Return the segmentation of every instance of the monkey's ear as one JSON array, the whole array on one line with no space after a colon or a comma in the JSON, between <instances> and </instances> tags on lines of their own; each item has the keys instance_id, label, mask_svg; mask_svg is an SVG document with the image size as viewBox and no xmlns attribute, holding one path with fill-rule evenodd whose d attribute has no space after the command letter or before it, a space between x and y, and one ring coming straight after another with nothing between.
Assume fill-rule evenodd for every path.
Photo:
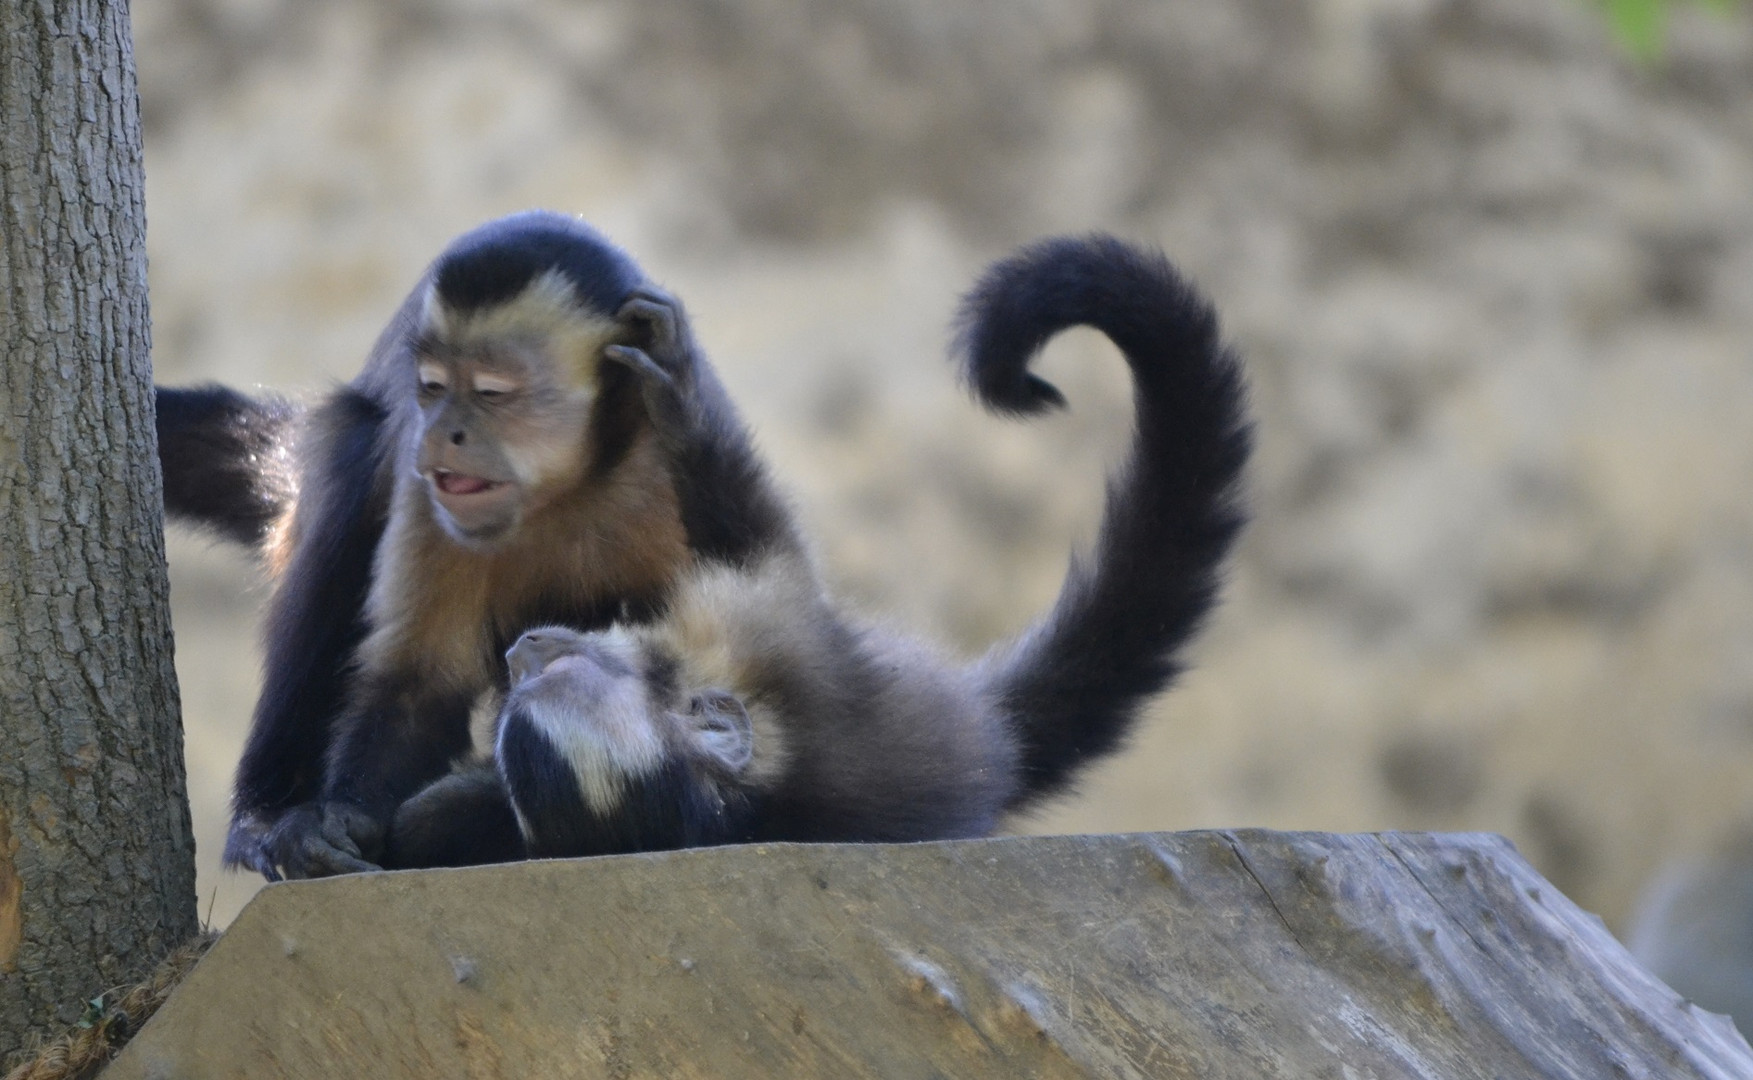
<instances>
[{"instance_id":1,"label":"monkey's ear","mask_svg":"<svg viewBox=\"0 0 1753 1080\"><path fill-rule=\"evenodd\" d=\"M752 723L744 705L736 696L724 690L714 688L701 691L693 696L688 705L685 720L689 723L694 744L705 755L715 760L732 773L739 773L746 768L752 758L753 744Z\"/></svg>"}]
</instances>

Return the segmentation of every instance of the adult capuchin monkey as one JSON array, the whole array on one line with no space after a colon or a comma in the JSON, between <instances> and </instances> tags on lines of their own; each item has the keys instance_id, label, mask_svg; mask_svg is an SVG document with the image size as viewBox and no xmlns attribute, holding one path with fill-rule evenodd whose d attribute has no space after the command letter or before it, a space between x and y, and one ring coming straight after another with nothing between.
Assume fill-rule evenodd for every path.
<instances>
[{"instance_id":1,"label":"adult capuchin monkey","mask_svg":"<svg viewBox=\"0 0 1753 1080\"><path fill-rule=\"evenodd\" d=\"M1130 457L1112 479L1093 559L1074 563L1054 608L1029 631L969 666L844 616L826 597L795 526L693 344L678 306L656 302L639 310L655 330L643 344L611 346L604 357L636 374L697 560L682 575L658 620L588 632L562 625L524 632L507 654L513 682L498 724L495 762L443 778L403 804L394 821L385 863L398 866L451 865L522 857L588 855L738 841L906 841L987 834L1001 817L1065 787L1085 764L1121 745L1141 707L1182 669L1181 651L1215 602L1221 564L1244 521L1238 488L1251 443L1240 364L1219 339L1215 313L1162 258L1106 237L1045 241L993 266L964 302L960 343L967 379L980 401L1001 413L1030 414L1064 404L1059 391L1027 370L1030 359L1057 330L1083 323L1103 331L1123 352L1134 376L1136 421Z\"/></svg>"},{"instance_id":2,"label":"adult capuchin monkey","mask_svg":"<svg viewBox=\"0 0 1753 1080\"><path fill-rule=\"evenodd\" d=\"M450 769L470 749L470 708L505 685L501 655L525 629L547 622L592 629L657 611L692 552L718 545L724 523L688 521L678 509L671 466L646 413L640 380L625 363L603 361L609 346L647 347L668 301L629 258L584 224L551 212L526 212L491 222L458 238L432 264L382 333L360 375L304 415L286 404L214 387L159 390L158 417L168 513L265 550L276 581L266 618L264 683L236 779L225 861L277 879L373 868L399 803ZM727 430L743 430L714 375L701 360L693 365L703 407Z\"/></svg>"}]
</instances>

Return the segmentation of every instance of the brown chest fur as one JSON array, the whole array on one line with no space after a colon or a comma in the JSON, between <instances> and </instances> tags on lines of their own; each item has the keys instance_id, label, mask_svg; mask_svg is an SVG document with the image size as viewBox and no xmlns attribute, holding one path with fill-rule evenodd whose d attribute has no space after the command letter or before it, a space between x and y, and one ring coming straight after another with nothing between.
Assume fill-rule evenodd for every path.
<instances>
[{"instance_id":1,"label":"brown chest fur","mask_svg":"<svg viewBox=\"0 0 1753 1080\"><path fill-rule=\"evenodd\" d=\"M641 439L612 473L586 477L529 515L513 538L484 552L455 544L434 521L428 497L419 482L399 483L367 610L371 629L360 655L367 670L398 671L438 681L455 690L473 692L497 683L501 661L494 648L556 609L587 608L629 597L650 596L668 588L690 557L667 474L650 439Z\"/></svg>"}]
</instances>

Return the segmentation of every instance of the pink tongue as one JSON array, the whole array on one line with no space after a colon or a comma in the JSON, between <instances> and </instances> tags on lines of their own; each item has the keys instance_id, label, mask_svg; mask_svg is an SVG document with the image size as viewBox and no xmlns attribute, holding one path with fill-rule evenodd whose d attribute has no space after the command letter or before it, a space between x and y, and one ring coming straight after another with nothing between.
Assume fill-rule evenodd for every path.
<instances>
[{"instance_id":1,"label":"pink tongue","mask_svg":"<svg viewBox=\"0 0 1753 1080\"><path fill-rule=\"evenodd\" d=\"M482 478L447 472L437 474L436 479L437 486L447 494L464 495L480 493L492 486L490 481Z\"/></svg>"}]
</instances>

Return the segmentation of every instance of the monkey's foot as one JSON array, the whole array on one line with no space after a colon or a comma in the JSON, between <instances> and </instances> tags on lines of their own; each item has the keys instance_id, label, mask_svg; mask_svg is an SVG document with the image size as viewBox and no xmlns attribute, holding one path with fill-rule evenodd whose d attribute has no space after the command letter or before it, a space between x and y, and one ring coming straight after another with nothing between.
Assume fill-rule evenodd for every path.
<instances>
[{"instance_id":1,"label":"monkey's foot","mask_svg":"<svg viewBox=\"0 0 1753 1080\"><path fill-rule=\"evenodd\" d=\"M382 847L385 826L360 808L339 802L301 804L270 820L251 813L235 818L227 842L224 861L229 865L250 867L272 882L382 869L367 858Z\"/></svg>"}]
</instances>

